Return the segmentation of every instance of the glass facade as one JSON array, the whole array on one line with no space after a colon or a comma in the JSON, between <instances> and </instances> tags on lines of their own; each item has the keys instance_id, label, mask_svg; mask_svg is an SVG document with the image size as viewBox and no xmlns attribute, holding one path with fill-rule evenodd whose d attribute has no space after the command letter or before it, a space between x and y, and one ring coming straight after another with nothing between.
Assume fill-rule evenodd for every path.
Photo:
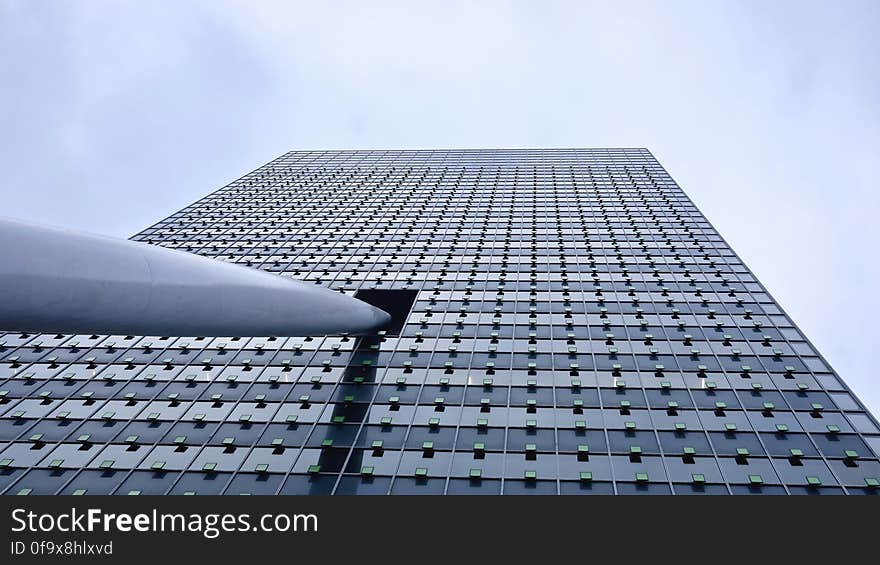
<instances>
[{"instance_id":1,"label":"glass facade","mask_svg":"<svg viewBox=\"0 0 880 565\"><path fill-rule=\"evenodd\" d=\"M880 491L880 431L875 421L646 148L550 150L305 151L288 153L138 234L134 239L254 267L354 294L394 310L398 325L374 336L227 338L0 334L0 492L7 494L242 494L695 494L872 494Z\"/></svg>"}]
</instances>

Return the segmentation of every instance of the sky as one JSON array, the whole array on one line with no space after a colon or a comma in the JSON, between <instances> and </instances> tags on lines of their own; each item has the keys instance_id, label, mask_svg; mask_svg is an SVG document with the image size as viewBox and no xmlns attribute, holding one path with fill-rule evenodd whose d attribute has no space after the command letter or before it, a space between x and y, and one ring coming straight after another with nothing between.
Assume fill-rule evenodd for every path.
<instances>
[{"instance_id":1,"label":"sky","mask_svg":"<svg viewBox=\"0 0 880 565\"><path fill-rule=\"evenodd\" d=\"M0 211L2 215L125 238L289 150L345 148L648 147L866 405L880 416L879 343L875 331L880 323L880 232L880 33L880 2L849 0L837 2L784 1L542 2L297 2L0 0Z\"/></svg>"}]
</instances>

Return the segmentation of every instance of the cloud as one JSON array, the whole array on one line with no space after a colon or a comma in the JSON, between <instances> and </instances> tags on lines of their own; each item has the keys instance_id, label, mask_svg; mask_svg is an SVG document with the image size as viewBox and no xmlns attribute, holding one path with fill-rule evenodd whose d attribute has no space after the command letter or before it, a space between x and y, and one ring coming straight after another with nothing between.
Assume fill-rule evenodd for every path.
<instances>
[{"instance_id":1,"label":"cloud","mask_svg":"<svg viewBox=\"0 0 880 565\"><path fill-rule=\"evenodd\" d=\"M0 124L7 136L0 159L6 177L1 189L5 214L127 236L285 151L296 148L598 146L648 146L863 400L880 413L880 389L872 381L875 345L868 337L878 314L878 168L876 155L880 140L880 41L874 32L880 22L880 6L875 2L820 3L816 2L450 2L446 3L112 2L9 2L1 4L0 71L8 78L0 92Z\"/></svg>"}]
</instances>

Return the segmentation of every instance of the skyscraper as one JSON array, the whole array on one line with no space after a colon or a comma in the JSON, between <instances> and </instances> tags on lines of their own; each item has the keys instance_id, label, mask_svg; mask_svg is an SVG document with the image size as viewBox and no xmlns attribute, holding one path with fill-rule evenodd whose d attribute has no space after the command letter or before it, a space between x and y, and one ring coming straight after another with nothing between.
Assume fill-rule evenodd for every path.
<instances>
[{"instance_id":1,"label":"skyscraper","mask_svg":"<svg viewBox=\"0 0 880 565\"><path fill-rule=\"evenodd\" d=\"M138 234L134 239L251 266L350 293L391 313L395 321L377 336L227 338L4 334L0 339L0 489L3 493L454 494L812 493L869 494L880 492L880 431L876 422L647 149L564 149L552 150L305 151L288 153Z\"/></svg>"}]
</instances>

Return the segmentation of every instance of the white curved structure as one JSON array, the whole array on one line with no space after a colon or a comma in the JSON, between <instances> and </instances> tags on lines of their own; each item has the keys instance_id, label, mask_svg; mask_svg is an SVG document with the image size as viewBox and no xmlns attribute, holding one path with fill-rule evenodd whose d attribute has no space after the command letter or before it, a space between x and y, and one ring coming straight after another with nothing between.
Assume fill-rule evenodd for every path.
<instances>
[{"instance_id":1,"label":"white curved structure","mask_svg":"<svg viewBox=\"0 0 880 565\"><path fill-rule=\"evenodd\" d=\"M153 245L0 219L0 330L30 332L181 336L288 336L367 332L390 321L389 314L355 298L311 284L296 281L266 272Z\"/></svg>"}]
</instances>

